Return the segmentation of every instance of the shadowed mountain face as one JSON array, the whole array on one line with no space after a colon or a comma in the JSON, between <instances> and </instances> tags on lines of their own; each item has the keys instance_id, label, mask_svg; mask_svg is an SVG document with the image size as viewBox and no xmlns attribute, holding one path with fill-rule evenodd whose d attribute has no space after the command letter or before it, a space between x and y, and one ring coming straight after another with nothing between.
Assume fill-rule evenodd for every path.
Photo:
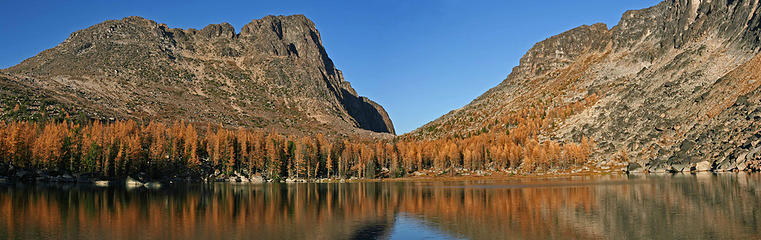
<instances>
[{"instance_id":1,"label":"shadowed mountain face","mask_svg":"<svg viewBox=\"0 0 761 240\"><path fill-rule=\"evenodd\" d=\"M139 17L132 17L104 22L74 33L64 42L1 72L0 81L9 88L35 89L42 97L23 102L12 100L14 96L3 95L3 116L21 115L11 110L19 104L22 111L52 115L73 111L97 118L144 118L170 120L186 120L217 123L235 126L264 127L296 132L332 132L342 134L375 132L394 134L394 128L384 109L369 99L360 97L335 67L322 45L319 33L312 22L302 15L288 16L268 16L245 25L238 34L228 23L210 25L200 30L171 28Z\"/></svg>"},{"instance_id":2,"label":"shadowed mountain face","mask_svg":"<svg viewBox=\"0 0 761 240\"><path fill-rule=\"evenodd\" d=\"M432 139L465 134L492 126L507 113L536 105L554 107L567 105L595 94L596 103L561 122L550 123L550 129L539 138L563 141L578 141L581 136L589 136L598 143L597 160L609 160L625 153L632 160L658 171L681 168L698 161L709 160L715 169L730 170L744 164L754 164L760 157L761 124L757 121L761 116L761 56L757 56L761 43L761 5L758 0L668 0L647 9L626 12L617 26L610 29L603 24L579 27L537 43L521 60L505 80L464 107L453 111L411 133L412 137Z\"/></svg>"}]
</instances>

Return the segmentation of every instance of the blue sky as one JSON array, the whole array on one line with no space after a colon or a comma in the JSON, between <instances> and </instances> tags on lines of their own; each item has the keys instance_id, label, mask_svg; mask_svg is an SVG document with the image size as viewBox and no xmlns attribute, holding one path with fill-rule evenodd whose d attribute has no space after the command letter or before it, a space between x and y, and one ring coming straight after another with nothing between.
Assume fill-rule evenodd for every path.
<instances>
[{"instance_id":1,"label":"blue sky","mask_svg":"<svg viewBox=\"0 0 761 240\"><path fill-rule=\"evenodd\" d=\"M580 25L602 22L614 27L625 10L646 8L660 2L653 0L630 0L622 1L600 0L575 1L561 0L529 1L427 0L391 1L315 1L293 0L245 1L120 1L109 0L93 1L2 1L3 9L0 13L0 68L10 67L66 39L70 33L109 19L118 19L128 16L141 16L174 27L199 29L211 23L229 22L239 31L241 27L252 20L268 15L303 14L315 22L330 56L357 92L374 100L386 108L399 133L408 132L452 110L463 106L504 79L526 51L537 42Z\"/></svg>"}]
</instances>

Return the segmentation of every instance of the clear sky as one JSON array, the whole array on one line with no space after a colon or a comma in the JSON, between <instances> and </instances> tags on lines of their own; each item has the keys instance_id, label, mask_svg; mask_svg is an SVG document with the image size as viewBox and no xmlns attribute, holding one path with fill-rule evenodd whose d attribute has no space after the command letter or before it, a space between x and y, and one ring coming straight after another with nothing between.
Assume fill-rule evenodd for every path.
<instances>
[{"instance_id":1,"label":"clear sky","mask_svg":"<svg viewBox=\"0 0 761 240\"><path fill-rule=\"evenodd\" d=\"M268 15L304 14L316 24L328 53L345 77L359 93L372 99L384 106L394 123L398 134L408 132L452 110L463 106L504 79L526 51L537 42L580 25L602 22L611 27L617 24L624 11L649 7L660 2L655 0L599 0L489 1L467 0L314 1L296 0L244 1L122 1L110 0L88 1L22 1L2 0L3 9L0 13L0 68L6 68L51 47L66 39L70 33L109 19L120 19L127 16L141 16L174 27L200 29L209 24L227 22L235 26L236 31L252 20Z\"/></svg>"}]
</instances>

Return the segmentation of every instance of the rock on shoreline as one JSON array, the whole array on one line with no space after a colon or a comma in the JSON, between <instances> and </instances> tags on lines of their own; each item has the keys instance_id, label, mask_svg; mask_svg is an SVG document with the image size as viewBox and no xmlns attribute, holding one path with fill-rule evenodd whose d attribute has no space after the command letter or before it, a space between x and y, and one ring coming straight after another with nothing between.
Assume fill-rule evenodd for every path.
<instances>
[{"instance_id":1,"label":"rock on shoreline","mask_svg":"<svg viewBox=\"0 0 761 240\"><path fill-rule=\"evenodd\" d=\"M216 172L210 176L204 177L180 177L176 176L160 178L150 178L144 173L139 173L134 176L130 176L119 178L103 178L90 173L74 174L51 171L47 172L39 170L34 170L4 166L0 166L0 183L16 182L35 183L59 183L82 184L91 184L99 187L122 186L129 188L136 188L145 187L151 189L157 189L167 184L182 183L200 183L223 182L229 182L251 184L259 184L268 182L263 176L259 175L248 176L244 173L235 172L228 175Z\"/></svg>"},{"instance_id":2,"label":"rock on shoreline","mask_svg":"<svg viewBox=\"0 0 761 240\"><path fill-rule=\"evenodd\" d=\"M735 161L710 162L706 160L693 163L652 163L652 162L642 165L636 162L630 162L627 167L623 169L623 172L628 173L660 173L671 172L671 173L684 172L753 172L761 170L761 161L747 161L743 156Z\"/></svg>"}]
</instances>

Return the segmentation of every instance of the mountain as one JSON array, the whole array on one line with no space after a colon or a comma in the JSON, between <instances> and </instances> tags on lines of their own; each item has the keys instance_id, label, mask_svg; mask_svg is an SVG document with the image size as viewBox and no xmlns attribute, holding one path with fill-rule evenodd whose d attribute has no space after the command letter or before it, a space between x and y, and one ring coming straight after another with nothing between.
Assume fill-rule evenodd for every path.
<instances>
[{"instance_id":1,"label":"mountain","mask_svg":"<svg viewBox=\"0 0 761 240\"><path fill-rule=\"evenodd\" d=\"M211 24L200 30L171 28L140 17L128 17L121 20L110 20L73 33L62 43L14 66L0 71L0 94L3 119L61 117L66 114L76 114L95 119L132 119L182 120L239 126L266 128L299 133L323 132L341 134L353 134L394 133L394 127L383 107L367 98L359 96L328 56L314 23L302 15L287 16L268 16L248 23L238 33L229 23Z\"/></svg>"},{"instance_id":2,"label":"mountain","mask_svg":"<svg viewBox=\"0 0 761 240\"><path fill-rule=\"evenodd\" d=\"M681 171L706 160L714 170L745 169L748 165L761 164L761 95L761 54L761 6L758 0L666 0L650 8L625 12L617 26L610 28L603 24L579 27L541 41L528 51L504 81L463 107L453 111L413 131L405 136L420 139L441 139L511 126L500 119L510 113L532 107L562 107L589 100L593 103L556 123L549 124L550 128L542 132L540 138L565 142L577 142L583 135L597 141L597 151L592 158L602 161L617 159L629 160L631 169L642 167L651 171Z\"/></svg>"}]
</instances>

